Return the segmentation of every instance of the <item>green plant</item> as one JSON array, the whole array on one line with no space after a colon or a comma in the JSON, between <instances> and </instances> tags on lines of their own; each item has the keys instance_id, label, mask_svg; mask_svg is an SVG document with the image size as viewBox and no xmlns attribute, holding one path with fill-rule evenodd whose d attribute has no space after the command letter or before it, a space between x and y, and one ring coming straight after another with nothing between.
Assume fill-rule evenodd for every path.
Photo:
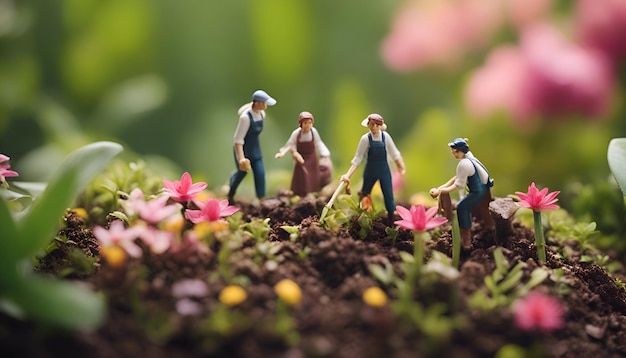
<instances>
[{"instance_id":1,"label":"green plant","mask_svg":"<svg viewBox=\"0 0 626 358\"><path fill-rule=\"evenodd\" d=\"M524 284L522 280L524 274L522 270L528 265L524 262L519 262L511 268L509 263L503 255L501 248L494 249L494 258L496 267L492 273L484 278L484 282L486 290L477 290L472 296L469 304L473 307L488 310L511 304L515 299L523 296L536 286L543 282L549 275L547 269L539 267L532 271L530 275L530 279Z\"/></svg>"},{"instance_id":2,"label":"green plant","mask_svg":"<svg viewBox=\"0 0 626 358\"><path fill-rule=\"evenodd\" d=\"M610 141L607 152L607 157L610 169L613 175L614 175L623 194L626 196L626 138L615 138Z\"/></svg>"},{"instance_id":3,"label":"green plant","mask_svg":"<svg viewBox=\"0 0 626 358\"><path fill-rule=\"evenodd\" d=\"M265 241L269 235L271 229L269 224L270 218L266 218L264 219L254 219L248 223L241 225L241 230L242 230L249 235L258 243Z\"/></svg>"},{"instance_id":4,"label":"green plant","mask_svg":"<svg viewBox=\"0 0 626 358\"><path fill-rule=\"evenodd\" d=\"M280 227L288 233L289 233L290 240L293 242L296 242L299 236L299 227L297 226L289 226L285 225Z\"/></svg>"},{"instance_id":5,"label":"green plant","mask_svg":"<svg viewBox=\"0 0 626 358\"><path fill-rule=\"evenodd\" d=\"M100 295L69 282L44 278L33 273L29 260L46 247L58 229L61 217L87 183L104 168L109 161L123 149L120 145L112 142L96 142L83 147L69 155L48 183L45 189L32 205L15 218L11 213L5 200L0 200L0 227L2 227L0 242L0 309L13 316L20 318L31 318L38 321L70 328L83 328L92 329L99 326L104 318L104 301Z\"/></svg>"}]
</instances>

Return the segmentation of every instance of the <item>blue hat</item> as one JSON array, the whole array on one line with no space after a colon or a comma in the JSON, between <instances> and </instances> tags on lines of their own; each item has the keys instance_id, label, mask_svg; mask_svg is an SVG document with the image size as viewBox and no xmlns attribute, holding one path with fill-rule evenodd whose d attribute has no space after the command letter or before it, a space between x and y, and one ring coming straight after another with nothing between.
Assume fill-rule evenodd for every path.
<instances>
[{"instance_id":1,"label":"blue hat","mask_svg":"<svg viewBox=\"0 0 626 358\"><path fill-rule=\"evenodd\" d=\"M261 90L258 90L253 93L252 100L254 101L258 101L265 102L268 106L272 106L276 104L277 102L275 99L268 95L265 91Z\"/></svg>"},{"instance_id":2,"label":"blue hat","mask_svg":"<svg viewBox=\"0 0 626 358\"><path fill-rule=\"evenodd\" d=\"M462 151L463 153L467 153L469 151L469 147L467 141L464 139L460 138L456 138L453 142L448 143L448 146L454 149L456 149Z\"/></svg>"}]
</instances>

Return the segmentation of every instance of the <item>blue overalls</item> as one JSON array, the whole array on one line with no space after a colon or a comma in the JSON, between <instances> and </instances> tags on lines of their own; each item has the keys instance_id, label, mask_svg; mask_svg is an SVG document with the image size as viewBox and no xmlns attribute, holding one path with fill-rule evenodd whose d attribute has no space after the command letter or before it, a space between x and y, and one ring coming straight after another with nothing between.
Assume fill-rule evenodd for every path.
<instances>
[{"instance_id":1,"label":"blue overalls","mask_svg":"<svg viewBox=\"0 0 626 358\"><path fill-rule=\"evenodd\" d=\"M469 192L466 196L457 203L457 215L460 228L471 228L472 221L471 212L481 201L487 192L489 187L481 182L479 174L474 161L468 158L472 164L475 170L474 174L468 177L467 184Z\"/></svg>"},{"instance_id":2,"label":"blue overalls","mask_svg":"<svg viewBox=\"0 0 626 358\"><path fill-rule=\"evenodd\" d=\"M265 196L265 190L266 186L265 181L265 172L260 145L259 136L263 129L263 120L257 121L253 120L252 114L249 110L247 113L250 120L250 126L244 138L243 150L244 156L250 160L251 168L253 172L255 185L256 194L259 199ZM241 182L248 173L239 169L239 164L237 160L236 152L234 152L234 156L236 167L236 171L233 172L230 177L230 190L228 196L232 198Z\"/></svg>"},{"instance_id":3,"label":"blue overalls","mask_svg":"<svg viewBox=\"0 0 626 358\"><path fill-rule=\"evenodd\" d=\"M362 191L363 195L369 195L376 181L379 180L380 185L384 199L385 206L388 214L392 214L395 210L395 203L393 195L392 178L391 173L387 159L387 155L384 132L381 131L382 141L373 141L371 133L368 132L369 146L366 165L363 173L364 178Z\"/></svg>"}]
</instances>

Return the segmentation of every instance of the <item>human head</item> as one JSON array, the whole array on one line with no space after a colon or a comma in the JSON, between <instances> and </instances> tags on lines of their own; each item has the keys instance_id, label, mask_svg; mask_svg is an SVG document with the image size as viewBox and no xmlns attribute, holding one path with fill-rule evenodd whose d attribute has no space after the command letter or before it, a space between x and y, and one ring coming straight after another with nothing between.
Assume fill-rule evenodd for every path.
<instances>
[{"instance_id":1,"label":"human head","mask_svg":"<svg viewBox=\"0 0 626 358\"><path fill-rule=\"evenodd\" d=\"M277 102L275 99L268 95L265 91L261 90L258 90L253 93L252 97L252 101L255 102L262 102L268 105L268 106L272 106L276 104Z\"/></svg>"},{"instance_id":2,"label":"human head","mask_svg":"<svg viewBox=\"0 0 626 358\"><path fill-rule=\"evenodd\" d=\"M453 142L448 143L448 146L453 149L466 153L469 151L469 147L467 141L467 139L459 138L455 138Z\"/></svg>"},{"instance_id":3,"label":"human head","mask_svg":"<svg viewBox=\"0 0 626 358\"><path fill-rule=\"evenodd\" d=\"M314 117L310 112L304 111L300 113L298 117L298 124L301 128L302 124L302 122L306 119L311 119L311 120L314 124Z\"/></svg>"},{"instance_id":4,"label":"human head","mask_svg":"<svg viewBox=\"0 0 626 358\"><path fill-rule=\"evenodd\" d=\"M386 130L387 126L384 122L384 121L383 117L379 114L375 113L373 113L369 115L361 122L362 127L363 126L368 127L368 122L372 121L380 125L381 125L381 130Z\"/></svg>"}]
</instances>

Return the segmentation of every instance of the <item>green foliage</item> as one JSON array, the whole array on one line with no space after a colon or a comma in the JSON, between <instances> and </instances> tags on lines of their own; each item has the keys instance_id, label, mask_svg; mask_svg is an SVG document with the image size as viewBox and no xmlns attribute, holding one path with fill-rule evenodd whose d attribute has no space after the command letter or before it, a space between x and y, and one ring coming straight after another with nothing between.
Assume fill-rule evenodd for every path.
<instances>
[{"instance_id":1,"label":"green foliage","mask_svg":"<svg viewBox=\"0 0 626 358\"><path fill-rule=\"evenodd\" d=\"M270 218L263 219L254 219L249 222L242 225L241 229L251 237L258 243L265 241L268 237L271 229L269 224Z\"/></svg>"},{"instance_id":2,"label":"green foliage","mask_svg":"<svg viewBox=\"0 0 626 358\"><path fill-rule=\"evenodd\" d=\"M619 185L623 193L626 197L626 138L615 138L610 141L607 154L609 166Z\"/></svg>"},{"instance_id":3,"label":"green foliage","mask_svg":"<svg viewBox=\"0 0 626 358\"><path fill-rule=\"evenodd\" d=\"M40 250L45 248L58 229L60 220L68 206L72 204L78 194L93 177L100 172L115 155L123 150L119 144L108 142L98 142L85 146L69 155L50 181L38 199L17 218L13 217L5 200L0 200L0 224L3 236L0 240L0 298L3 307L12 307L9 312L19 317L30 318L43 322L70 328L94 328L100 325L104 317L104 302L99 295L69 282L40 277L25 269L25 264Z\"/></svg>"},{"instance_id":4,"label":"green foliage","mask_svg":"<svg viewBox=\"0 0 626 358\"><path fill-rule=\"evenodd\" d=\"M297 226L289 226L285 225L280 227L288 233L289 233L290 240L293 242L296 242L299 236L299 227Z\"/></svg>"},{"instance_id":5,"label":"green foliage","mask_svg":"<svg viewBox=\"0 0 626 358\"><path fill-rule=\"evenodd\" d=\"M525 295L534 287L540 284L549 276L549 272L540 266L530 273L530 279L526 282L521 282L524 275L522 270L528 265L524 262L519 262L511 268L509 263L504 256L501 249L498 248L494 250L494 258L496 266L493 272L484 279L485 289L478 290L472 296L469 303L472 307L478 308L484 310L491 310L501 306L506 306L512 303L516 299Z\"/></svg>"}]
</instances>

